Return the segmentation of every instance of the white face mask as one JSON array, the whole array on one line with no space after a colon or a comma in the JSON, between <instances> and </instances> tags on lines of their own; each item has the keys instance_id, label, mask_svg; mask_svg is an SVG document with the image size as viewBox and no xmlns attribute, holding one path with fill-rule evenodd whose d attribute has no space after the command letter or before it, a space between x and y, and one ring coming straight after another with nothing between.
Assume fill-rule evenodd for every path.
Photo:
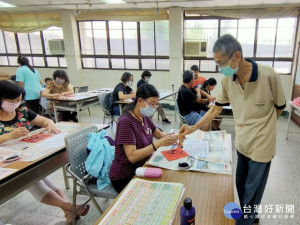
<instances>
[{"instance_id":1,"label":"white face mask","mask_svg":"<svg viewBox=\"0 0 300 225\"><path fill-rule=\"evenodd\" d=\"M150 77L145 77L145 81L148 83L150 81Z\"/></svg>"},{"instance_id":2,"label":"white face mask","mask_svg":"<svg viewBox=\"0 0 300 225\"><path fill-rule=\"evenodd\" d=\"M150 106L144 101L146 105L146 107L144 108L140 108L140 113L145 116L148 117L150 117L155 113L156 109L156 108Z\"/></svg>"},{"instance_id":3,"label":"white face mask","mask_svg":"<svg viewBox=\"0 0 300 225\"><path fill-rule=\"evenodd\" d=\"M127 81L126 84L126 86L132 86L133 81L132 83L132 81Z\"/></svg>"},{"instance_id":4,"label":"white face mask","mask_svg":"<svg viewBox=\"0 0 300 225\"><path fill-rule=\"evenodd\" d=\"M7 101L3 101L1 107L4 111L11 113L15 111L21 104L21 99L20 101L16 103L12 103Z\"/></svg>"},{"instance_id":5,"label":"white face mask","mask_svg":"<svg viewBox=\"0 0 300 225\"><path fill-rule=\"evenodd\" d=\"M55 81L56 83L61 85L65 83L65 80L56 79Z\"/></svg>"}]
</instances>

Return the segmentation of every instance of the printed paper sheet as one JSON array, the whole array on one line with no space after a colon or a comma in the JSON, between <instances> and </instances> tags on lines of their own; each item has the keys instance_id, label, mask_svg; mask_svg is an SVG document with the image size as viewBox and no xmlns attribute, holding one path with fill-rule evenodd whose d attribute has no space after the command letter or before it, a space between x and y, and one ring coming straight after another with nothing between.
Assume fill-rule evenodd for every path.
<instances>
[{"instance_id":1,"label":"printed paper sheet","mask_svg":"<svg viewBox=\"0 0 300 225\"><path fill-rule=\"evenodd\" d=\"M118 200L98 225L109 225L124 224L131 225L154 224L167 225L172 224L176 211L176 209L184 191L183 184L178 183L158 182L150 181L139 179L133 179L128 185Z\"/></svg>"},{"instance_id":2,"label":"printed paper sheet","mask_svg":"<svg viewBox=\"0 0 300 225\"><path fill-rule=\"evenodd\" d=\"M202 172L218 173L223 174L232 174L232 158L231 135L226 133L226 131L219 131L205 132L197 131L192 134L186 136L186 140L184 142L183 149L190 155L187 157L171 161L169 161L165 158L161 152L161 151L171 148L169 147L163 147L158 149L152 156L147 163L149 165L163 168L173 170L182 170L178 166L179 162L188 162L191 166L185 170L190 170ZM176 130L172 130L175 134L179 132Z\"/></svg>"}]
</instances>

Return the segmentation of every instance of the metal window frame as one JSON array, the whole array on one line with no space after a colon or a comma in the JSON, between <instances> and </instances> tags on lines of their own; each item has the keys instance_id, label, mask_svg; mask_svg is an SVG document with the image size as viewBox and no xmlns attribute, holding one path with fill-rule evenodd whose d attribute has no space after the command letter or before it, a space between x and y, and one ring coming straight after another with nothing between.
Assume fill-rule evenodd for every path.
<instances>
[{"instance_id":1,"label":"metal window frame","mask_svg":"<svg viewBox=\"0 0 300 225\"><path fill-rule=\"evenodd\" d=\"M282 75L291 75L292 73L294 57L295 57L296 41L296 37L298 32L299 18L298 16L296 19L296 26L293 51L292 57L275 57L276 50L277 40L278 22L279 18L273 18L277 20L276 21L275 41L274 44L273 57L256 57L256 54L258 45L257 41L258 37L258 30L259 20L261 19L256 19L255 28L254 46L253 53L253 59L256 61L271 61L273 68L276 61L280 61L291 62L291 66L290 71L289 73L279 73ZM218 37L220 37L221 25L221 20L236 20L238 21L237 26L237 35L238 33L238 26L240 19L238 18L227 18L223 17L205 16L186 16L184 11L184 21L189 20L202 20L217 19L218 21ZM189 57L183 56L183 66L185 66L185 61L188 60L199 60L199 65L201 64L201 60L213 60L213 58L199 57ZM215 73L219 72L217 65L215 71L202 71L200 66L200 71L198 72L207 73ZM185 23L183 23L183 32L185 28ZM184 43L185 39L185 37L183 37L183 43ZM183 44L183 48L184 48L184 44Z\"/></svg>"},{"instance_id":2,"label":"metal window frame","mask_svg":"<svg viewBox=\"0 0 300 225\"><path fill-rule=\"evenodd\" d=\"M82 68L85 69L90 69L113 70L137 70L135 71L141 70L145 70L146 68L142 69L142 59L154 59L155 65L155 69L151 69L157 71L168 71L170 70L157 69L157 59L169 59L169 56L157 56L156 53L155 31L156 29L155 25L155 21L150 21L154 23L153 24L154 34L153 33L154 49L154 55L150 55L144 56L141 53L141 27L140 22L136 22L137 24L137 40L138 54L136 55L126 55L125 50L124 30L124 26L123 25L124 21L120 21L122 25L122 37L123 51L123 55L112 55L111 53L110 42L109 25L109 21L107 20L89 20L85 21L77 21L77 26L79 38L80 54L82 61ZM108 52L107 55L101 55L95 54L95 49L92 50L94 50L94 54L82 54L82 47L80 37L81 37L80 33L83 31L80 31L80 23L85 22L92 22L95 21L104 21L106 24L106 28L107 48ZM104 58L109 60L109 67L107 68L97 68L96 63L94 68L90 67L84 67L83 62L84 57L85 58L98 58ZM130 69L126 68L126 59L137 59L138 61L138 69ZM124 64L123 68L113 68L112 66L111 59L115 59L113 58L123 59ZM92 33L94 32L93 27L91 27L92 31ZM93 44L94 42L95 41L93 37ZM94 49L94 44L93 47Z\"/></svg>"},{"instance_id":3,"label":"metal window frame","mask_svg":"<svg viewBox=\"0 0 300 225\"><path fill-rule=\"evenodd\" d=\"M23 54L21 52L19 41L18 33L13 33L15 38L15 42L17 51L17 53L8 53L7 50L7 45L3 30L0 30L3 36L4 47L5 49L5 53L0 53L0 56L4 56L7 57L7 58L8 65L0 65L0 67L16 67L16 65L11 65L9 60L8 59L10 57L17 57L22 54L25 56L33 58L34 57L39 57L43 58L44 62L44 66L35 66L33 60L32 61L33 66L36 68L68 68L60 66L60 63L59 58L61 57L65 57L65 55L63 54L58 54L52 55L46 54L45 45L44 40L43 31L40 31L40 39L42 47L42 53L32 53L32 48L31 41L29 35L29 33L27 33L27 36L29 44L30 49L30 53L25 53ZM48 66L47 58L57 58L58 66L52 67Z\"/></svg>"}]
</instances>

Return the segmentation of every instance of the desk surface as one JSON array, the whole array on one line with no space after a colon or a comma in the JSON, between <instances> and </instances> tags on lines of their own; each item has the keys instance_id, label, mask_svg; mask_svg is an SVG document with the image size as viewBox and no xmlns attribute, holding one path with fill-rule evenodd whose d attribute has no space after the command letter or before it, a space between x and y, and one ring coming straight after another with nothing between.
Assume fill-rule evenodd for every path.
<instances>
[{"instance_id":1,"label":"desk surface","mask_svg":"<svg viewBox=\"0 0 300 225\"><path fill-rule=\"evenodd\" d=\"M231 175L227 175L204 173L195 172L187 171L174 171L163 169L163 174L161 178L157 179L146 179L149 180L180 183L184 184L185 191L179 205L178 205L175 217L173 223L175 225L180 224L180 213L179 211L184 199L187 197L191 198L193 201L193 205L196 210L196 224L234 224L234 220L230 220L224 216L223 211L224 206L229 202L234 202L233 184L233 180ZM97 221L95 224L98 224L117 200L116 198L114 201Z\"/></svg>"},{"instance_id":2,"label":"desk surface","mask_svg":"<svg viewBox=\"0 0 300 225\"><path fill-rule=\"evenodd\" d=\"M68 162L67 154L64 147L64 145L53 149L51 153L45 155L37 160L31 161L23 161L19 160L5 166L3 168L15 169L15 171L4 177L0 179L0 204L13 197L18 193L24 190L28 187L33 183L45 177L60 168ZM67 133L70 133L79 129L82 127L93 125L94 124L80 124L80 126ZM106 128L109 125L100 124L96 124L99 130ZM70 123L64 122L59 124L72 124Z\"/></svg>"},{"instance_id":3,"label":"desk surface","mask_svg":"<svg viewBox=\"0 0 300 225\"><path fill-rule=\"evenodd\" d=\"M192 171L172 170L162 169L163 173L162 177L155 179L150 179L142 178L142 179L166 182L181 183L184 185L185 191L179 205L178 205L173 223L175 225L180 224L180 208L183 204L183 200L187 197L191 198L196 209L196 224L234 224L234 220L231 220L226 217L223 212L224 206L228 203L234 201L233 183L233 179L232 175L219 174L196 172ZM101 220L108 212L113 205L114 205L118 198L117 198L97 221L96 224L98 224ZM230 152L232 151L231 144L230 146Z\"/></svg>"},{"instance_id":4,"label":"desk surface","mask_svg":"<svg viewBox=\"0 0 300 225\"><path fill-rule=\"evenodd\" d=\"M75 102L85 100L93 99L98 97L99 93L87 92L80 92L82 93L78 93L66 96L56 97L58 98L51 97L47 97L48 100L63 101L71 102Z\"/></svg>"}]
</instances>

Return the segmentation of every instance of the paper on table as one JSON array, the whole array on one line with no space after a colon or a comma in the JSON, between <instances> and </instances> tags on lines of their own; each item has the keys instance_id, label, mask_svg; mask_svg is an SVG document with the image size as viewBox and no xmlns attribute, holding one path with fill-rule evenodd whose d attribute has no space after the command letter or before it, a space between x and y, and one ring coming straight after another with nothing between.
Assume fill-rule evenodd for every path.
<instances>
[{"instance_id":1,"label":"paper on table","mask_svg":"<svg viewBox=\"0 0 300 225\"><path fill-rule=\"evenodd\" d=\"M174 149L162 151L161 152L165 157L168 161L170 161L186 157L187 156L189 155L181 148L176 148Z\"/></svg>"},{"instance_id":2,"label":"paper on table","mask_svg":"<svg viewBox=\"0 0 300 225\"><path fill-rule=\"evenodd\" d=\"M41 158L57 149L61 148L65 146L64 139L64 137L69 133L60 133L55 135L54 135L46 140L36 144L27 149L24 150L25 153L30 153L32 156L26 158L22 161L34 161Z\"/></svg>"},{"instance_id":3,"label":"paper on table","mask_svg":"<svg viewBox=\"0 0 300 225\"><path fill-rule=\"evenodd\" d=\"M58 129L63 133L69 133L71 131L76 129L80 127L80 124L76 123L59 123L55 124Z\"/></svg>"},{"instance_id":4,"label":"paper on table","mask_svg":"<svg viewBox=\"0 0 300 225\"><path fill-rule=\"evenodd\" d=\"M15 172L16 170L17 169L5 168L0 168L0 180Z\"/></svg>"},{"instance_id":5,"label":"paper on table","mask_svg":"<svg viewBox=\"0 0 300 225\"><path fill-rule=\"evenodd\" d=\"M178 183L160 182L149 181L140 179L133 179L127 186L117 201L100 222L99 225L131 224L135 224L139 225L144 224L172 224L176 211L176 209L185 189L184 188L183 184Z\"/></svg>"}]
</instances>

